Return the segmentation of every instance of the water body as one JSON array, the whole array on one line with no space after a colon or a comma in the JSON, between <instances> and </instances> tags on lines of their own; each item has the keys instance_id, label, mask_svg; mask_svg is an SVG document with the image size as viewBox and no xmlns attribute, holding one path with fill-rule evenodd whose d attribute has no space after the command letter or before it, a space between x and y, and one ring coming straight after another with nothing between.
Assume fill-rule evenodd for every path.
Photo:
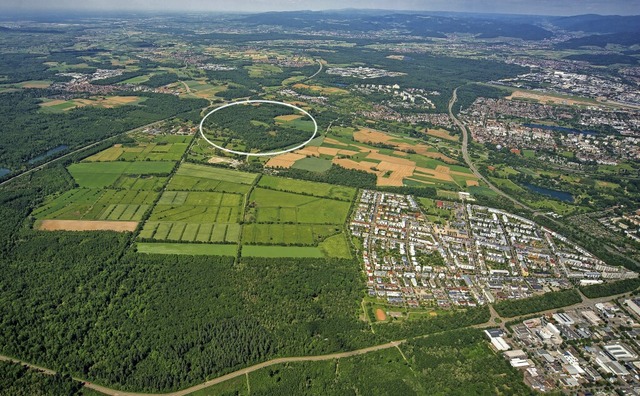
<instances>
[{"instance_id":1,"label":"water body","mask_svg":"<svg viewBox=\"0 0 640 396\"><path fill-rule=\"evenodd\" d=\"M0 178L12 172L10 171L12 170L5 168L0 168Z\"/></svg>"},{"instance_id":2,"label":"water body","mask_svg":"<svg viewBox=\"0 0 640 396\"><path fill-rule=\"evenodd\" d=\"M565 192L546 188L527 183L522 184L529 190L564 202L572 203L574 202L574 198L572 194Z\"/></svg>"},{"instance_id":3,"label":"water body","mask_svg":"<svg viewBox=\"0 0 640 396\"><path fill-rule=\"evenodd\" d=\"M29 160L28 163L31 165L41 161L59 152L66 150L69 146L65 145L61 145L49 150L43 154Z\"/></svg>"},{"instance_id":4,"label":"water body","mask_svg":"<svg viewBox=\"0 0 640 396\"><path fill-rule=\"evenodd\" d=\"M568 133L587 135L598 135L599 132L586 130L584 131L563 127L546 125L540 124L527 123L522 126L547 130L553 130Z\"/></svg>"}]
</instances>

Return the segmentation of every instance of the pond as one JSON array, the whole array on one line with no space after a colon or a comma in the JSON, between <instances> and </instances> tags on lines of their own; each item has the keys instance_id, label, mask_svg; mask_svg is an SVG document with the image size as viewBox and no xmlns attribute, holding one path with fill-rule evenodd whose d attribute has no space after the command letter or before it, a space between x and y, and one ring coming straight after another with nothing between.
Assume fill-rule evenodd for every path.
<instances>
[{"instance_id":1,"label":"pond","mask_svg":"<svg viewBox=\"0 0 640 396\"><path fill-rule=\"evenodd\" d=\"M12 172L10 171L12 170L5 168L0 168L0 178Z\"/></svg>"},{"instance_id":2,"label":"pond","mask_svg":"<svg viewBox=\"0 0 640 396\"><path fill-rule=\"evenodd\" d=\"M523 183L524 186L531 191L565 202L572 203L574 202L574 198L572 194L565 192L557 190L550 189L538 186L528 183Z\"/></svg>"},{"instance_id":3,"label":"pond","mask_svg":"<svg viewBox=\"0 0 640 396\"><path fill-rule=\"evenodd\" d=\"M66 145L61 145L49 150L43 154L29 160L28 163L30 164L34 164L43 160L59 152L66 150L69 147Z\"/></svg>"}]
</instances>

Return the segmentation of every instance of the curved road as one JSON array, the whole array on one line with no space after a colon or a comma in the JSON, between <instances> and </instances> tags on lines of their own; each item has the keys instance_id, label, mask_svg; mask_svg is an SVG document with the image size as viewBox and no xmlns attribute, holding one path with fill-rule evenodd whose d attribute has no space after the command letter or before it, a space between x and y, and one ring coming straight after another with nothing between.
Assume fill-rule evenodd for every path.
<instances>
[{"instance_id":1,"label":"curved road","mask_svg":"<svg viewBox=\"0 0 640 396\"><path fill-rule=\"evenodd\" d=\"M508 199L518 206L519 206L532 212L536 212L532 208L521 202L499 189L480 173L471 159L468 151L469 135L467 128L453 113L453 106L457 100L457 92L458 88L455 88L452 95L448 108L449 115L452 120L461 131L463 135L462 150L463 157L467 165L476 177L481 180L492 190L498 194Z\"/></svg>"},{"instance_id":2,"label":"curved road","mask_svg":"<svg viewBox=\"0 0 640 396\"><path fill-rule=\"evenodd\" d=\"M312 75L304 80L302 81L307 81L312 79L318 75L323 69L323 65L321 61L320 60L316 60L320 66L317 72Z\"/></svg>"}]
</instances>

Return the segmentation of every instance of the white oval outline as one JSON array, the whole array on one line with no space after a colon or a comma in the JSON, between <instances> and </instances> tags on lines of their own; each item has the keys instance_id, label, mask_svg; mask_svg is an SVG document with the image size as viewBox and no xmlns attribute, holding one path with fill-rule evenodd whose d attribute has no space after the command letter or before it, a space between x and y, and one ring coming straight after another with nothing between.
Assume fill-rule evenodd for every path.
<instances>
[{"instance_id":1,"label":"white oval outline","mask_svg":"<svg viewBox=\"0 0 640 396\"><path fill-rule=\"evenodd\" d=\"M257 157L264 156L271 156L283 154L303 148L316 137L318 130L317 122L313 116L303 109L294 105L288 103L270 100L244 100L242 101L232 102L219 107L206 114L200 123L199 128L200 134L204 140L214 147L226 152L239 155L253 156ZM264 103L281 105L292 108L304 114L310 118L314 125L314 133L308 140L299 145L289 149L275 152L259 153L250 153L233 150L221 147L209 140L205 135L203 129L203 123L209 116L216 112L225 108L241 104L248 104L251 103Z\"/></svg>"}]
</instances>

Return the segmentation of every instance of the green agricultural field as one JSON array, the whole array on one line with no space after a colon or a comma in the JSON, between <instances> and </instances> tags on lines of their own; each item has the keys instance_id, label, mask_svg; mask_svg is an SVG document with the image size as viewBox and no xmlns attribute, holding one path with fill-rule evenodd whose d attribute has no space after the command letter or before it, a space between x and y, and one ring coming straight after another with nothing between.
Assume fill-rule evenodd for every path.
<instances>
[{"instance_id":1,"label":"green agricultural field","mask_svg":"<svg viewBox=\"0 0 640 396\"><path fill-rule=\"evenodd\" d=\"M323 183L319 183L307 181L264 175L258 184L259 187L267 188L280 191L296 193L347 201L352 201L357 191L353 188L340 186Z\"/></svg>"},{"instance_id":2,"label":"green agricultural field","mask_svg":"<svg viewBox=\"0 0 640 396\"><path fill-rule=\"evenodd\" d=\"M329 237L342 232L342 227L330 225L304 224L288 224L277 223L273 224L246 224L243 229L243 234L242 241L246 244L261 244L284 245L314 245L325 240Z\"/></svg>"},{"instance_id":3,"label":"green agricultural field","mask_svg":"<svg viewBox=\"0 0 640 396\"><path fill-rule=\"evenodd\" d=\"M39 219L80 220L107 220L140 221L156 199L157 193L152 191L132 190L105 190L80 188L68 191L57 197L52 199L33 212L33 216Z\"/></svg>"},{"instance_id":4,"label":"green agricultural field","mask_svg":"<svg viewBox=\"0 0 640 396\"><path fill-rule=\"evenodd\" d=\"M255 188L249 200L251 208L248 212L248 219L260 223L284 222L318 224L343 224L346 220L350 206L349 202L313 197L278 191L269 190L261 188Z\"/></svg>"},{"instance_id":5,"label":"green agricultural field","mask_svg":"<svg viewBox=\"0 0 640 396\"><path fill-rule=\"evenodd\" d=\"M184 163L179 168L176 173L177 176L185 176L210 180L227 181L235 183L251 185L255 181L257 174L242 172L224 168L188 163Z\"/></svg>"},{"instance_id":6,"label":"green agricultural field","mask_svg":"<svg viewBox=\"0 0 640 396\"><path fill-rule=\"evenodd\" d=\"M247 257L283 258L320 258L324 257L322 252L318 247L276 246L262 246L244 245L242 248L242 256Z\"/></svg>"},{"instance_id":7,"label":"green agricultural field","mask_svg":"<svg viewBox=\"0 0 640 396\"><path fill-rule=\"evenodd\" d=\"M326 257L347 258L352 258L351 251L346 235L343 233L336 235L332 236L326 239L322 242L318 246L323 253Z\"/></svg>"},{"instance_id":8,"label":"green agricultural field","mask_svg":"<svg viewBox=\"0 0 640 396\"><path fill-rule=\"evenodd\" d=\"M122 175L113 183L112 187L116 189L135 190L140 190L159 191L164 185L168 177L148 175Z\"/></svg>"},{"instance_id":9,"label":"green agricultural field","mask_svg":"<svg viewBox=\"0 0 640 396\"><path fill-rule=\"evenodd\" d=\"M329 160L320 158L312 157L308 157L297 161L293 164L292 168L296 169L305 170L309 171L322 173L328 171L331 167L333 163Z\"/></svg>"},{"instance_id":10,"label":"green agricultural field","mask_svg":"<svg viewBox=\"0 0 640 396\"><path fill-rule=\"evenodd\" d=\"M220 242L236 243L240 238L240 227L239 222L242 216L244 196L239 194L219 192L173 191L165 191L154 208L140 235L144 239L207 242L215 243Z\"/></svg>"},{"instance_id":11,"label":"green agricultural field","mask_svg":"<svg viewBox=\"0 0 640 396\"><path fill-rule=\"evenodd\" d=\"M178 161L182 156L188 147L188 143L179 142L181 143L143 143L133 146L124 146L120 145L109 148L92 156L85 159L84 162L106 162L119 160L132 162L137 161Z\"/></svg>"},{"instance_id":12,"label":"green agricultural field","mask_svg":"<svg viewBox=\"0 0 640 396\"><path fill-rule=\"evenodd\" d=\"M236 256L237 245L227 244L198 244L176 243L137 243L136 245L138 253L155 254L166 254L189 255L202 255L225 256Z\"/></svg>"},{"instance_id":13,"label":"green agricultural field","mask_svg":"<svg viewBox=\"0 0 640 396\"><path fill-rule=\"evenodd\" d=\"M128 163L119 161L117 162L98 162L76 163L69 166L68 170L80 187L97 188L102 188L114 184L119 177L124 174L141 175L156 175L169 174L174 168L174 162L156 162L152 161Z\"/></svg>"}]
</instances>

